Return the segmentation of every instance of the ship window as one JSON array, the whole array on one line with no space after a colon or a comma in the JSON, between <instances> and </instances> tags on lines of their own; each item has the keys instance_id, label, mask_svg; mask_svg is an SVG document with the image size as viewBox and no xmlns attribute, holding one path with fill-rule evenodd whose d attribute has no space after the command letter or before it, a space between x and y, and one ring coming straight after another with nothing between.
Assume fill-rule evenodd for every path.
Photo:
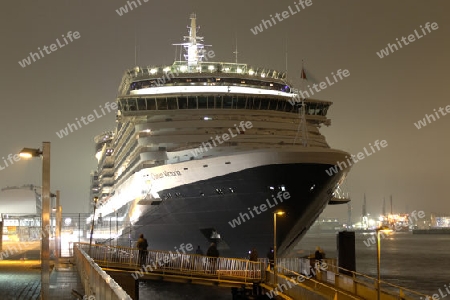
<instances>
[{"instance_id":1,"label":"ship window","mask_svg":"<svg viewBox=\"0 0 450 300\"><path fill-rule=\"evenodd\" d=\"M177 103L176 98L168 98L167 101L167 105L169 110L174 110L178 108L177 105Z\"/></svg>"},{"instance_id":2,"label":"ship window","mask_svg":"<svg viewBox=\"0 0 450 300\"><path fill-rule=\"evenodd\" d=\"M308 115L313 115L315 112L315 106L317 106L313 103L309 103L307 104L306 105L306 110Z\"/></svg>"},{"instance_id":3,"label":"ship window","mask_svg":"<svg viewBox=\"0 0 450 300\"><path fill-rule=\"evenodd\" d=\"M208 96L207 99L207 107L208 109L212 109L215 108L214 105L214 96Z\"/></svg>"},{"instance_id":4,"label":"ship window","mask_svg":"<svg viewBox=\"0 0 450 300\"><path fill-rule=\"evenodd\" d=\"M188 109L197 109L197 97L189 97L188 100Z\"/></svg>"},{"instance_id":5,"label":"ship window","mask_svg":"<svg viewBox=\"0 0 450 300\"><path fill-rule=\"evenodd\" d=\"M147 109L150 110L156 110L156 105L155 103L156 99L152 98L148 99L147 100Z\"/></svg>"},{"instance_id":6,"label":"ship window","mask_svg":"<svg viewBox=\"0 0 450 300\"><path fill-rule=\"evenodd\" d=\"M254 103L255 99L253 98L248 98L247 103L247 109L254 109Z\"/></svg>"},{"instance_id":7,"label":"ship window","mask_svg":"<svg viewBox=\"0 0 450 300\"><path fill-rule=\"evenodd\" d=\"M179 105L179 109L185 109L189 108L187 106L187 98L185 97L181 97L179 98L178 99Z\"/></svg>"},{"instance_id":8,"label":"ship window","mask_svg":"<svg viewBox=\"0 0 450 300\"><path fill-rule=\"evenodd\" d=\"M128 109L127 100L122 99L118 102L120 103L119 108L124 111L127 111Z\"/></svg>"},{"instance_id":9,"label":"ship window","mask_svg":"<svg viewBox=\"0 0 450 300\"><path fill-rule=\"evenodd\" d=\"M262 110L266 110L269 109L269 99L261 99L260 109Z\"/></svg>"},{"instance_id":10,"label":"ship window","mask_svg":"<svg viewBox=\"0 0 450 300\"><path fill-rule=\"evenodd\" d=\"M231 96L224 96L223 99L223 108L226 109L232 108L232 100L233 100Z\"/></svg>"},{"instance_id":11,"label":"ship window","mask_svg":"<svg viewBox=\"0 0 450 300\"><path fill-rule=\"evenodd\" d=\"M261 99L257 98L256 98L254 100L254 105L253 109L259 110L261 105Z\"/></svg>"},{"instance_id":12,"label":"ship window","mask_svg":"<svg viewBox=\"0 0 450 300\"><path fill-rule=\"evenodd\" d=\"M167 110L167 103L166 98L158 98L157 100L156 98L157 104L158 111L159 110Z\"/></svg>"},{"instance_id":13,"label":"ship window","mask_svg":"<svg viewBox=\"0 0 450 300\"><path fill-rule=\"evenodd\" d=\"M242 97L238 97L237 100L236 108L241 109L245 109L246 102L246 98Z\"/></svg>"},{"instance_id":14,"label":"ship window","mask_svg":"<svg viewBox=\"0 0 450 300\"><path fill-rule=\"evenodd\" d=\"M130 111L135 111L137 106L136 99L134 98L132 99L128 99L128 106Z\"/></svg>"},{"instance_id":15,"label":"ship window","mask_svg":"<svg viewBox=\"0 0 450 300\"><path fill-rule=\"evenodd\" d=\"M204 109L208 108L208 97L204 96L199 96L198 99L198 108L200 109Z\"/></svg>"},{"instance_id":16,"label":"ship window","mask_svg":"<svg viewBox=\"0 0 450 300\"><path fill-rule=\"evenodd\" d=\"M140 98L138 99L137 100L138 110L147 110L146 102L145 99L141 98Z\"/></svg>"}]
</instances>

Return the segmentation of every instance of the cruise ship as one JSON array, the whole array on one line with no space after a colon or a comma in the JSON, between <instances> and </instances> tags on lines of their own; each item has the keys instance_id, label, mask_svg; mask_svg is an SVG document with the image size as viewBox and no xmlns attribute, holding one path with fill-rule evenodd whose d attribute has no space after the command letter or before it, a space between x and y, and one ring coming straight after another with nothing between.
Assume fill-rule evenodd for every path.
<instances>
[{"instance_id":1,"label":"cruise ship","mask_svg":"<svg viewBox=\"0 0 450 300\"><path fill-rule=\"evenodd\" d=\"M256 248L263 257L274 244L274 227L276 221L276 239L278 255L289 255L305 233L328 204L338 204L347 202L334 196L334 192L344 180L349 169L341 169L329 175L326 171L347 159L348 153L331 148L319 130L322 125L329 126L331 122L326 115L332 102L307 98L301 100L284 72L235 62L211 62L212 53L203 43L203 38L197 35L196 15L192 13L187 35L179 46L185 58L165 66L138 66L126 71L120 85L117 100L117 129L95 136L96 155L98 166L92 177L92 196L97 199L95 234L111 237L119 244L132 246L141 232L147 238L151 249L172 250L190 244L206 251L211 242L216 242L221 256L245 257L250 249ZM283 211L285 215L274 215Z\"/></svg>"}]
</instances>

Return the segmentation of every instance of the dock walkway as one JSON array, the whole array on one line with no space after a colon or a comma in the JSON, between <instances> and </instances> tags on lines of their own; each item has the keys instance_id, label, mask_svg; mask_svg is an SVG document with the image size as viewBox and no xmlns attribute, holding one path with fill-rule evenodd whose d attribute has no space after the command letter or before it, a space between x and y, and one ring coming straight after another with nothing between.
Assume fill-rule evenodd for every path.
<instances>
[{"instance_id":1,"label":"dock walkway","mask_svg":"<svg viewBox=\"0 0 450 300\"><path fill-rule=\"evenodd\" d=\"M0 261L0 291L1 299L8 300L34 300L40 298L41 284L41 267L40 260L23 260L9 259ZM84 290L79 276L75 266L66 260L56 266L51 264L52 270L50 276L49 293L50 299L67 300L73 300L78 298L71 291L74 290L80 293L78 299L82 298Z\"/></svg>"},{"instance_id":2,"label":"dock walkway","mask_svg":"<svg viewBox=\"0 0 450 300\"><path fill-rule=\"evenodd\" d=\"M128 281L123 283L132 289L123 288L129 295L138 294L135 283L141 280L157 280L196 284L205 284L237 288L246 288L253 291L253 296L267 295L270 299L346 300L377 299L377 282L375 278L340 268L336 267L332 260L327 260L325 269L314 267L309 259L293 258L277 258L278 271L275 282L274 272L268 268L267 260L262 259L256 263L245 259L225 258L214 258L193 254L149 250L143 261L139 261L139 254L138 249L123 247L116 247L100 245L92 245L80 243L75 246L77 252L90 253L91 259L113 277L112 273L119 274ZM405 300L426 299L426 295L381 281L381 300Z\"/></svg>"}]
</instances>

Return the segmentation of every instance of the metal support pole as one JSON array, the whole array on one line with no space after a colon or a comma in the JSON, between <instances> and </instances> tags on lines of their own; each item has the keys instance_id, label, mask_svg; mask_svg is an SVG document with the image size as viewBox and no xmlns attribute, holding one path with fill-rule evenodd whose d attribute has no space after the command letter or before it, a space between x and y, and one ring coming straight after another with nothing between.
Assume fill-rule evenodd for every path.
<instances>
[{"instance_id":1,"label":"metal support pole","mask_svg":"<svg viewBox=\"0 0 450 300\"><path fill-rule=\"evenodd\" d=\"M4 250L3 249L3 242L2 244L3 236L3 215L1 215L0 226L0 251Z\"/></svg>"},{"instance_id":2,"label":"metal support pole","mask_svg":"<svg viewBox=\"0 0 450 300\"><path fill-rule=\"evenodd\" d=\"M43 164L42 169L42 215L41 229L42 231L41 256L41 300L49 300L49 283L50 271L49 266L50 254L49 250L50 218L50 142L43 142L42 159Z\"/></svg>"},{"instance_id":3,"label":"metal support pole","mask_svg":"<svg viewBox=\"0 0 450 300\"><path fill-rule=\"evenodd\" d=\"M78 241L80 244L81 238L81 215L79 212L78 221Z\"/></svg>"},{"instance_id":4,"label":"metal support pole","mask_svg":"<svg viewBox=\"0 0 450 300\"><path fill-rule=\"evenodd\" d=\"M92 238L93 238L94 226L95 214L97 203L97 199L99 199L95 197L94 200L94 207L92 219L91 226L90 238L89 249L89 257L91 254Z\"/></svg>"},{"instance_id":5,"label":"metal support pole","mask_svg":"<svg viewBox=\"0 0 450 300\"><path fill-rule=\"evenodd\" d=\"M278 284L277 283L277 246L276 229L276 217L277 215L278 214L274 213L274 285Z\"/></svg>"},{"instance_id":6,"label":"metal support pole","mask_svg":"<svg viewBox=\"0 0 450 300\"><path fill-rule=\"evenodd\" d=\"M56 254L55 252L56 258L56 266L60 265L59 264L59 259L61 256L61 227L62 221L61 223L62 215L62 209L60 205L60 192L58 189L56 192L56 219L55 242Z\"/></svg>"},{"instance_id":7,"label":"metal support pole","mask_svg":"<svg viewBox=\"0 0 450 300\"><path fill-rule=\"evenodd\" d=\"M376 233L377 235L377 300L380 300L381 293L380 286L380 248L380 234L379 236L380 231L378 229Z\"/></svg>"}]
</instances>

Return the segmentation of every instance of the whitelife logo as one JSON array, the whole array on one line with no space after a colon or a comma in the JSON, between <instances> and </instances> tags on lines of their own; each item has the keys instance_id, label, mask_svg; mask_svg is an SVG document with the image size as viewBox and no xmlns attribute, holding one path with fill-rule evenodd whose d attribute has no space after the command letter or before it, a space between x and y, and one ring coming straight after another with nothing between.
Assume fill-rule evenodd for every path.
<instances>
[{"instance_id":1,"label":"whitelife logo","mask_svg":"<svg viewBox=\"0 0 450 300\"><path fill-rule=\"evenodd\" d=\"M420 35L417 30L414 30L414 34L410 34L407 38L403 36L402 35L401 41L397 38L396 39L398 46L396 44L392 44L388 43L386 48L376 53L380 58L381 59L387 56L391 53L395 53L393 52L399 50L398 45L401 49L403 47L401 42L403 42L403 45L408 45L416 40L416 36L418 40L419 39L427 35L427 31L430 33L431 29L436 30L439 28L437 23L435 22L432 23L428 22L425 25L426 30L420 25L421 30L424 35Z\"/></svg>"},{"instance_id":2,"label":"whitelife logo","mask_svg":"<svg viewBox=\"0 0 450 300\"><path fill-rule=\"evenodd\" d=\"M138 8L136 1L139 3L139 6L142 6L141 0L137 0L135 1L127 1L127 5L125 5L116 10L117 14L120 16L121 16L129 12L128 7L130 8L130 12L131 11L135 8ZM145 3L149 2L149 0L142 0ZM134 6L134 8L133 9L132 3Z\"/></svg>"},{"instance_id":3,"label":"whitelife logo","mask_svg":"<svg viewBox=\"0 0 450 300\"><path fill-rule=\"evenodd\" d=\"M314 83L311 88L310 84L307 86L309 91L309 93L307 90L303 91L296 89L292 89L292 92L296 93L295 97L292 97L294 98L287 101L292 105L295 105L296 103L300 103L302 98L304 99L312 97L314 95L314 91L318 93L327 88L333 85L339 81L337 77L342 81L345 77L346 78L350 76L350 71L346 69L342 70L340 69L336 71L335 75L334 72L331 73L334 80L334 82L327 77L325 77L326 81L327 82L323 81L318 84ZM305 76L306 79L306 75L301 75Z\"/></svg>"},{"instance_id":4,"label":"whitelife logo","mask_svg":"<svg viewBox=\"0 0 450 300\"><path fill-rule=\"evenodd\" d=\"M67 39L66 38L66 36L62 35L65 44L61 43L58 37L56 40L56 44L54 43L49 46L44 45L42 50L39 46L38 48L38 52L40 53L36 53L30 52L29 56L21 61L18 62L21 67L24 68L32 63L32 61L35 62L45 56L44 53L49 54L56 51L61 48L62 48L69 44L67 40L68 39L72 42L77 39L81 37L79 32L74 30L73 34L70 30L67 34Z\"/></svg>"},{"instance_id":5,"label":"whitelife logo","mask_svg":"<svg viewBox=\"0 0 450 300\"><path fill-rule=\"evenodd\" d=\"M293 10L291 6L288 6L289 11L284 11L281 13L276 12L275 16L278 21L281 22L286 19L304 10L308 7L312 5L312 0L300 0L297 2L299 3L295 2L294 3L296 10L295 9ZM263 32L264 28L267 29L272 26L277 24L277 22L273 16L274 15L270 15L270 20L260 20L263 22L259 24L261 25L255 26L256 27L250 29L253 34L256 35Z\"/></svg>"},{"instance_id":6,"label":"whitelife logo","mask_svg":"<svg viewBox=\"0 0 450 300\"><path fill-rule=\"evenodd\" d=\"M359 152L355 157L352 153L350 158L349 159L347 155L345 158L347 158L347 161L335 162L338 164L332 167L331 167L327 170L325 170L328 176L331 176L338 173L339 169L342 171L342 170L352 166L352 160L355 164L358 162L364 159L365 157L370 156L376 152L371 143L369 143L370 148L372 152L367 151L366 147L363 148L364 152ZM375 146L379 152L381 150L380 145L383 149L384 148L388 146L388 144L386 140L381 140L383 141L376 140L374 143L374 148ZM355 158L357 157L358 159Z\"/></svg>"},{"instance_id":7,"label":"whitelife logo","mask_svg":"<svg viewBox=\"0 0 450 300\"><path fill-rule=\"evenodd\" d=\"M216 139L220 146L220 144L222 144L232 138L244 133L246 129L249 129L253 127L253 125L250 121L246 121L244 124L244 121L241 121L238 128L236 124L234 124L236 131L237 135L233 133L231 128L227 129L230 134L226 133L225 133L220 136L218 134L213 140L213 137L210 137L210 141L214 144L214 147L218 147L215 141ZM204 153L213 148L213 145L209 142L203 142L202 145L195 149L190 151L191 152L195 158L196 157L201 154ZM222 137L223 140L219 139Z\"/></svg>"},{"instance_id":8,"label":"whitelife logo","mask_svg":"<svg viewBox=\"0 0 450 300\"><path fill-rule=\"evenodd\" d=\"M3 161L3 166L0 162L0 171L1 171L14 164L14 162L16 162L20 161L21 157L20 158L19 154L14 154L14 155L10 153L10 155L9 153L6 160L5 157L2 157ZM8 162L9 160L9 164Z\"/></svg>"},{"instance_id":9,"label":"whitelife logo","mask_svg":"<svg viewBox=\"0 0 450 300\"><path fill-rule=\"evenodd\" d=\"M157 259L156 261L152 259L150 261L151 264L147 265L142 265L142 268L138 271L136 271L130 275L136 280L148 273L158 269L158 267L162 267L163 265L168 263L172 260L179 258L182 254L187 254L186 250L190 252L193 251L193 244L189 243L185 245L184 243L180 245L179 249L176 247L174 247L176 254L171 251L166 255L162 258ZM181 254L179 251L180 249L182 252Z\"/></svg>"},{"instance_id":10,"label":"whitelife logo","mask_svg":"<svg viewBox=\"0 0 450 300\"><path fill-rule=\"evenodd\" d=\"M88 125L88 124L93 122L97 119L101 118L101 117L106 115L105 108L109 114L111 111L116 111L118 107L116 102L111 102L113 103L106 102L104 107L102 107L102 105L99 106L102 113L103 114L99 114L96 109L93 110L94 114L90 114L86 117L82 116L80 119L76 118L75 117L76 124L74 123L67 123L67 127L66 127L58 132L56 132L56 135L61 139L66 136L69 135L69 131L71 133L77 130L83 126L80 122L81 121L84 125Z\"/></svg>"},{"instance_id":11,"label":"whitelife logo","mask_svg":"<svg viewBox=\"0 0 450 300\"><path fill-rule=\"evenodd\" d=\"M436 119L440 119L440 117L436 109L433 109L436 116L436 118L433 114L427 115L429 114L425 114L425 118L424 118L416 123L414 123L417 129L421 129L421 128L426 126L431 123L433 120L433 122L437 120ZM449 114L450 112L450 105L447 105L445 108L446 113L445 111L444 113L444 108L440 107L438 110L441 114L442 116L446 116L448 112ZM428 124L427 123L428 120Z\"/></svg>"},{"instance_id":12,"label":"whitelife logo","mask_svg":"<svg viewBox=\"0 0 450 300\"><path fill-rule=\"evenodd\" d=\"M250 219L255 218L253 211L258 215L265 211L267 211L268 208L272 208L279 204L277 200L278 199L282 204L283 200L286 200L290 198L290 193L286 191L278 191L276 199L272 194L272 198L274 202L274 204L271 203L269 199L266 199L267 206L264 202L258 206L254 206L253 208L248 208L248 213L240 213L238 217L229 222L228 222L231 227L234 228L238 226L242 223L246 222L246 217L249 222ZM250 213L251 217L249 215Z\"/></svg>"}]
</instances>

